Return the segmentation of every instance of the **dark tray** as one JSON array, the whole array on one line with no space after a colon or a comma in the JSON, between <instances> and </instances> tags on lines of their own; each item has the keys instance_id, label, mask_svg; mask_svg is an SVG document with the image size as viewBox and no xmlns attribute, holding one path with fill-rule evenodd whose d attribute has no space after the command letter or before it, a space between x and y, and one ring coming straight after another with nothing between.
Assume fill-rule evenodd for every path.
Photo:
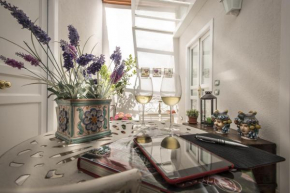
<instances>
[{"instance_id":1,"label":"dark tray","mask_svg":"<svg viewBox=\"0 0 290 193\"><path fill-rule=\"evenodd\" d=\"M217 155L234 164L234 167L238 169L251 169L263 166L274 164L278 162L286 161L285 160L285 158L270 153L250 146L247 148L227 145L207 143L196 139L196 134L192 134L194 135L185 135L179 136L207 150ZM233 141L226 138L209 133L205 133L207 134L197 134L200 135L207 136L209 137Z\"/></svg>"}]
</instances>

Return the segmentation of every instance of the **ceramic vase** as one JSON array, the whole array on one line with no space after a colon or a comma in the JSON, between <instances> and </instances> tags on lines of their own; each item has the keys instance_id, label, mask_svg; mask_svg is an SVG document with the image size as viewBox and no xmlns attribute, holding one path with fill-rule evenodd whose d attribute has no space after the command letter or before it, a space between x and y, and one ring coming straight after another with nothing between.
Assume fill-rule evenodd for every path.
<instances>
[{"instance_id":1,"label":"ceramic vase","mask_svg":"<svg viewBox=\"0 0 290 193\"><path fill-rule=\"evenodd\" d=\"M238 132L241 137L241 138L249 140L257 140L258 138L259 131L261 128L261 126L256 118L257 111L249 111L249 113L244 113L240 111L239 110L237 118L235 118L235 124L236 124L238 128Z\"/></svg>"},{"instance_id":2,"label":"ceramic vase","mask_svg":"<svg viewBox=\"0 0 290 193\"><path fill-rule=\"evenodd\" d=\"M56 109L57 119L57 128L56 137L61 139L69 143L79 143L89 141L103 137L111 134L109 123L110 121L110 107L111 99L77 99L75 100L58 100L56 101L58 105Z\"/></svg>"},{"instance_id":3,"label":"ceramic vase","mask_svg":"<svg viewBox=\"0 0 290 193\"><path fill-rule=\"evenodd\" d=\"M230 125L232 122L229 116L228 115L228 110L221 112L217 110L216 110L211 117L213 122L213 128L216 133L224 134L228 134L230 127Z\"/></svg>"}]
</instances>

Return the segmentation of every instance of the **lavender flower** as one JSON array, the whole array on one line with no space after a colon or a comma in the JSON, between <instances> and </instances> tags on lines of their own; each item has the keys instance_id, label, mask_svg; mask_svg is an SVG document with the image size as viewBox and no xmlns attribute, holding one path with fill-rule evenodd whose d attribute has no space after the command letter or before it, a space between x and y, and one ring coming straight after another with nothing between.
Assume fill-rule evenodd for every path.
<instances>
[{"instance_id":1,"label":"lavender flower","mask_svg":"<svg viewBox=\"0 0 290 193\"><path fill-rule=\"evenodd\" d=\"M111 79L112 84L116 84L122 77L124 73L124 69L125 65L124 66L125 61L123 60L120 66L116 67L114 71L113 72L110 77Z\"/></svg>"},{"instance_id":2,"label":"lavender flower","mask_svg":"<svg viewBox=\"0 0 290 193\"><path fill-rule=\"evenodd\" d=\"M86 55L82 55L77 59L77 63L81 66L86 66L87 64L95 59L95 56L91 54L84 54Z\"/></svg>"},{"instance_id":3,"label":"lavender flower","mask_svg":"<svg viewBox=\"0 0 290 193\"><path fill-rule=\"evenodd\" d=\"M78 33L76 29L77 28L75 28L71 25L69 25L68 28L69 32L69 36L70 44L76 47L78 46L79 42L79 38L80 38Z\"/></svg>"},{"instance_id":4,"label":"lavender flower","mask_svg":"<svg viewBox=\"0 0 290 193\"><path fill-rule=\"evenodd\" d=\"M17 19L19 24L21 24L23 28L25 28L29 29L32 23L30 19L28 17L23 11L18 9L16 6L12 6L11 4L6 2L7 1L0 0L0 4L6 9L10 11L11 11L11 15Z\"/></svg>"},{"instance_id":5,"label":"lavender flower","mask_svg":"<svg viewBox=\"0 0 290 193\"><path fill-rule=\"evenodd\" d=\"M45 32L38 26L33 23L32 22L29 18L22 10L18 9L18 7L14 6L13 6L9 3L5 2L7 1L0 0L0 5L1 5L6 9L10 11L12 16L17 19L18 23L22 25L22 27L27 29L31 31L34 34L38 41L44 44L48 44L51 39L47 34L46 32Z\"/></svg>"},{"instance_id":6,"label":"lavender flower","mask_svg":"<svg viewBox=\"0 0 290 193\"><path fill-rule=\"evenodd\" d=\"M91 74L95 75L97 71L98 72L99 72L102 66L105 62L105 58L103 54L101 54L99 58L98 56L91 65L87 68L87 73L89 74Z\"/></svg>"},{"instance_id":7,"label":"lavender flower","mask_svg":"<svg viewBox=\"0 0 290 193\"><path fill-rule=\"evenodd\" d=\"M121 57L122 59L122 54L120 48L121 47L116 47L116 49L110 57L111 60L113 60L116 66L120 65Z\"/></svg>"},{"instance_id":8,"label":"lavender flower","mask_svg":"<svg viewBox=\"0 0 290 193\"><path fill-rule=\"evenodd\" d=\"M39 60L36 58L28 54L25 54L17 52L16 55L22 58L26 61L30 63L31 65L35 66L39 66Z\"/></svg>"},{"instance_id":9,"label":"lavender flower","mask_svg":"<svg viewBox=\"0 0 290 193\"><path fill-rule=\"evenodd\" d=\"M67 43L66 41L62 40L60 42L61 47L63 51L64 67L69 71L72 67L73 69L74 65L73 60L76 60L77 55L77 51L76 51L75 47Z\"/></svg>"},{"instance_id":10,"label":"lavender flower","mask_svg":"<svg viewBox=\"0 0 290 193\"><path fill-rule=\"evenodd\" d=\"M60 45L62 49L62 51L63 51L67 53L72 54L74 60L75 59L77 58L77 52L76 48L72 45L67 43L66 41L62 40L60 40Z\"/></svg>"},{"instance_id":11,"label":"lavender flower","mask_svg":"<svg viewBox=\"0 0 290 193\"><path fill-rule=\"evenodd\" d=\"M45 45L48 44L51 39L47 34L46 32L42 30L39 26L33 25L30 29L30 31L34 34L38 41Z\"/></svg>"},{"instance_id":12,"label":"lavender flower","mask_svg":"<svg viewBox=\"0 0 290 193\"><path fill-rule=\"evenodd\" d=\"M67 72L68 71L72 68L74 67L73 59L74 59L72 54L65 52L63 53L64 65L63 65L65 69L66 67Z\"/></svg>"},{"instance_id":13,"label":"lavender flower","mask_svg":"<svg viewBox=\"0 0 290 193\"><path fill-rule=\"evenodd\" d=\"M1 55L0 54L0 59L4 61L5 63L6 64L14 68L18 68L19 69L24 68L24 64L21 62L15 61L17 60L7 58Z\"/></svg>"}]
</instances>

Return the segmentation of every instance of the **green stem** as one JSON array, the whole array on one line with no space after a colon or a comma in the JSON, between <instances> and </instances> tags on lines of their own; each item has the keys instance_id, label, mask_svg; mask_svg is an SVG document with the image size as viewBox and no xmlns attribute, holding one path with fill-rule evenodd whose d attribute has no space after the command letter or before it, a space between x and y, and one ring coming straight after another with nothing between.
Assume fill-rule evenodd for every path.
<instances>
[{"instance_id":1,"label":"green stem","mask_svg":"<svg viewBox=\"0 0 290 193\"><path fill-rule=\"evenodd\" d=\"M62 76L61 72L57 69L54 63L51 58L50 58L48 53L44 48L40 42L38 41L43 50L46 54L48 58L56 70L59 76L60 80L64 80L61 78Z\"/></svg>"},{"instance_id":2,"label":"green stem","mask_svg":"<svg viewBox=\"0 0 290 193\"><path fill-rule=\"evenodd\" d=\"M25 42L24 43L27 47L32 53L31 55L32 55L38 59L42 65L46 70L46 72L44 69L45 72L49 74L52 80L53 80L53 76L58 83L58 80L55 74L50 71L46 65L42 62L41 58L37 58L36 54L35 54L28 44ZM59 76L58 78L60 78Z\"/></svg>"},{"instance_id":3,"label":"green stem","mask_svg":"<svg viewBox=\"0 0 290 193\"><path fill-rule=\"evenodd\" d=\"M15 45L20 48L27 52L28 53L32 55L30 52L21 46L5 38L1 37L0 38L1 39L2 39L11 43L14 45Z\"/></svg>"},{"instance_id":4,"label":"green stem","mask_svg":"<svg viewBox=\"0 0 290 193\"><path fill-rule=\"evenodd\" d=\"M25 69L39 78L39 79L44 80L45 80L45 77L40 77L42 76L38 75L27 68L25 66L24 69Z\"/></svg>"},{"instance_id":5,"label":"green stem","mask_svg":"<svg viewBox=\"0 0 290 193\"><path fill-rule=\"evenodd\" d=\"M57 66L59 71L61 72L61 70L58 64L58 63L55 58L54 55L51 50L48 44L47 47L55 62L56 66ZM61 75L61 77L62 77L62 76Z\"/></svg>"},{"instance_id":6,"label":"green stem","mask_svg":"<svg viewBox=\"0 0 290 193\"><path fill-rule=\"evenodd\" d=\"M95 36L93 35L91 35L86 41L83 47L82 52L83 53L87 43L91 37Z\"/></svg>"},{"instance_id":7,"label":"green stem","mask_svg":"<svg viewBox=\"0 0 290 193\"><path fill-rule=\"evenodd\" d=\"M40 60L40 57L37 52L35 46L33 38L33 33L31 31L31 39L32 43L35 53L38 57Z\"/></svg>"}]
</instances>

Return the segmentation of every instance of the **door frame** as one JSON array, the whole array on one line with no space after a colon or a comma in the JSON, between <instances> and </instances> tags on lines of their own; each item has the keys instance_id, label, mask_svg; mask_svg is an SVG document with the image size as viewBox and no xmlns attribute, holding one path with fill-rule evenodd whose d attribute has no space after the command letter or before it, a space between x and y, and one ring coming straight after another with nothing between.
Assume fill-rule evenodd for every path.
<instances>
[{"instance_id":1,"label":"door frame","mask_svg":"<svg viewBox=\"0 0 290 193\"><path fill-rule=\"evenodd\" d=\"M190 106L191 107L190 99L191 101L190 94L191 93L190 74L191 64L190 53L192 46L196 44L197 41L201 38L208 33L209 33L211 42L211 49L212 57L214 53L213 48L213 35L214 19L211 19L198 33L194 36L186 46L186 62L185 69L187 73L186 76L187 77L185 83L185 106L189 107ZM212 80L213 82L213 56L211 59L211 67L212 71L210 74ZM212 84L210 84L210 89L212 89Z\"/></svg>"},{"instance_id":2,"label":"door frame","mask_svg":"<svg viewBox=\"0 0 290 193\"><path fill-rule=\"evenodd\" d=\"M279 114L278 119L279 119L277 128L271 128L274 129L278 129L279 135L279 142L277 142L277 153L286 159L284 162L277 164L278 170L277 177L278 187L278 191L275 191L281 193L285 192L289 192L290 188L289 186L290 182L289 175L290 177L290 163L289 159L290 159L289 153L290 153L289 149L290 143L290 123L289 119L290 115L290 79L289 75L290 71L290 57L289 53L290 45L290 24L289 20L290 14L290 2L287 0L282 0L281 5L281 33L280 56L280 70L279 74L280 78L279 85Z\"/></svg>"}]
</instances>

